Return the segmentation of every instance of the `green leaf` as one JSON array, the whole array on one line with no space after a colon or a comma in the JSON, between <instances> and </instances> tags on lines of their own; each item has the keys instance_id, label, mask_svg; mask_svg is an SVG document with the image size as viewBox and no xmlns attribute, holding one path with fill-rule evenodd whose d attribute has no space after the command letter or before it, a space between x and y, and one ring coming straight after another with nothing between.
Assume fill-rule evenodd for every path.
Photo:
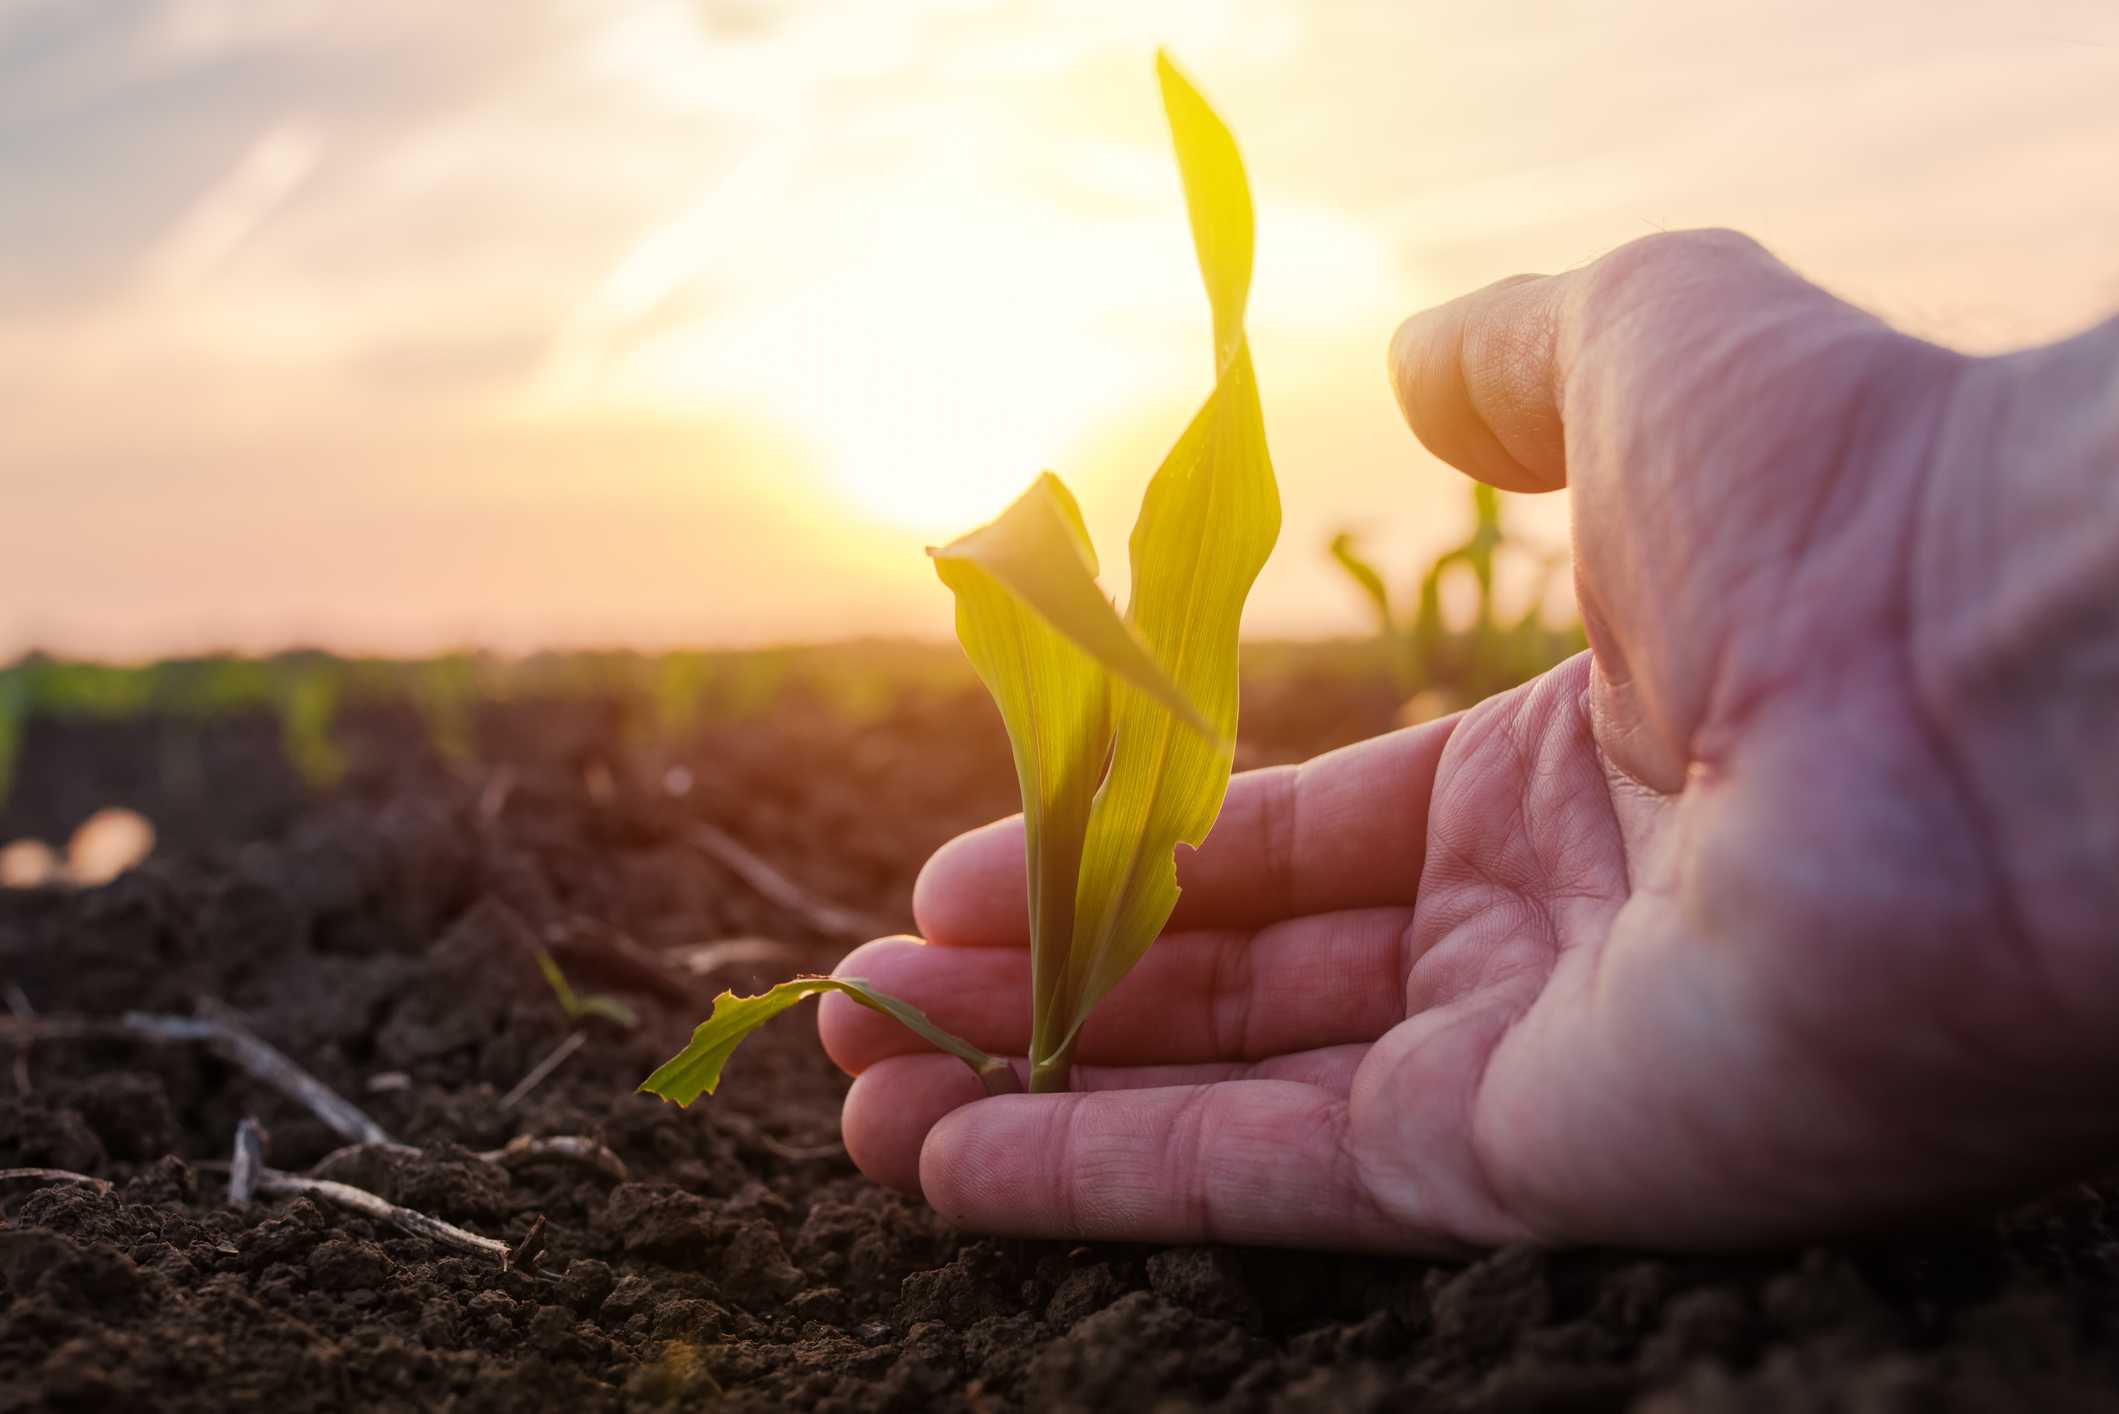
<instances>
[{"instance_id":1,"label":"green leaf","mask_svg":"<svg viewBox=\"0 0 2119 1414\"><path fill-rule=\"evenodd\" d=\"M27 685L24 674L15 670L0 671L0 804L4 804L11 788L15 764L19 751L28 698Z\"/></svg>"},{"instance_id":2,"label":"green leaf","mask_svg":"<svg viewBox=\"0 0 2119 1414\"><path fill-rule=\"evenodd\" d=\"M934 553L941 578L956 593L958 637L1003 714L1014 755L1023 803L1033 967L1032 1090L1065 1088L1075 1036L1090 1010L1158 935L1176 902L1175 849L1202 843L1221 807L1231 771L1238 693L1238 636L1244 601L1278 536L1280 513L1243 321L1253 255L1253 215L1247 181L1229 130L1164 54L1157 67L1214 326L1216 386L1151 480L1131 541L1132 601L1122 621L1095 586L1096 563L1078 507L1049 472L994 523Z\"/></svg>"},{"instance_id":3,"label":"green leaf","mask_svg":"<svg viewBox=\"0 0 2119 1414\"><path fill-rule=\"evenodd\" d=\"M1254 235L1251 198L1246 176L1232 133L1187 78L1178 70L1165 49L1157 52L1157 72L1182 174L1196 252L1213 313L1217 378L1235 361L1245 341L1244 319L1253 262Z\"/></svg>"},{"instance_id":4,"label":"green leaf","mask_svg":"<svg viewBox=\"0 0 2119 1414\"><path fill-rule=\"evenodd\" d=\"M338 683L328 670L305 671L290 680L279 700L282 749L307 784L316 789L330 788L344 778L349 766L347 755L332 734L338 710Z\"/></svg>"},{"instance_id":5,"label":"green leaf","mask_svg":"<svg viewBox=\"0 0 2119 1414\"><path fill-rule=\"evenodd\" d=\"M1393 632L1395 620L1388 590L1380 572L1362 555L1352 533L1343 531L1334 535L1327 548L1331 557L1364 593L1376 611L1382 631L1387 635Z\"/></svg>"},{"instance_id":6,"label":"green leaf","mask_svg":"<svg viewBox=\"0 0 2119 1414\"><path fill-rule=\"evenodd\" d=\"M944 582L957 592L974 575L982 576L1020 608L1027 609L1101 665L1159 700L1166 708L1201 731L1210 730L1196 707L1171 680L1134 629L1121 619L1096 583L1098 564L1077 503L1059 478L1047 471L996 520L930 553Z\"/></svg>"},{"instance_id":7,"label":"green leaf","mask_svg":"<svg viewBox=\"0 0 2119 1414\"><path fill-rule=\"evenodd\" d=\"M993 1094L1015 1090L1014 1074L1005 1061L993 1057L935 1026L922 1011L857 979L804 976L779 984L758 996L742 997L726 990L716 998L711 1016L696 1027L688 1045L649 1076L638 1089L684 1106L717 1088L725 1062L744 1038L757 1028L809 996L828 991L841 992L862 1005L897 1020L936 1047L966 1062Z\"/></svg>"},{"instance_id":8,"label":"green leaf","mask_svg":"<svg viewBox=\"0 0 2119 1414\"><path fill-rule=\"evenodd\" d=\"M1047 472L994 522L933 553L939 575L957 596L957 637L1002 713L1015 762L1025 822L1027 885L1031 928L1035 1035L1058 1035L1073 1024L1063 985L1072 941L1082 854L1098 783L1103 779L1113 740L1111 673L1120 676L1191 732L1213 732L1200 712L1169 678L1133 627L1121 619L1096 584L1097 562L1077 503L1057 477Z\"/></svg>"},{"instance_id":9,"label":"green leaf","mask_svg":"<svg viewBox=\"0 0 2119 1414\"><path fill-rule=\"evenodd\" d=\"M1033 964L1034 1032L1053 1024L1045 1012L1056 1001L1072 938L1076 885L1090 810L1110 749L1109 679L1094 658L1027 602L1040 578L1089 581L1093 601L1140 657L1147 657L1092 583L1096 566L1074 500L1048 473L990 528L935 554L937 572L956 597L956 629L962 646L1001 712L1014 759L1025 825L1026 872ZM1094 624L1101 616L1090 610L1082 616ZM1061 595L1037 594L1049 604Z\"/></svg>"},{"instance_id":10,"label":"green leaf","mask_svg":"<svg viewBox=\"0 0 2119 1414\"><path fill-rule=\"evenodd\" d=\"M584 995L576 993L556 961L546 949L538 948L534 955L540 971L569 1020L577 1020L589 1016L600 1017L627 1031L638 1025L637 1015L622 1001L606 995Z\"/></svg>"},{"instance_id":11,"label":"green leaf","mask_svg":"<svg viewBox=\"0 0 2119 1414\"><path fill-rule=\"evenodd\" d=\"M1157 61L1204 283L1214 312L1218 375L1216 387L1151 481L1130 543L1133 583L1128 619L1213 730L1209 735L1184 731L1160 703L1130 690L1117 693L1111 766L1093 807L1076 899L1075 931L1062 989L1066 998L1064 1027L1042 1037L1032 1060L1034 1089L1042 1072L1064 1072L1083 1020L1156 939L1177 903L1175 847L1202 845L1222 806L1233 762L1239 691L1239 635L1244 601L1278 538L1281 516L1250 353L1242 326L1252 261L1254 216L1240 158L1226 127L1163 54Z\"/></svg>"},{"instance_id":12,"label":"green leaf","mask_svg":"<svg viewBox=\"0 0 2119 1414\"><path fill-rule=\"evenodd\" d=\"M1036 1035L1067 1024L1060 987L1072 939L1077 885L1091 807L1111 750L1111 673L1119 674L1193 730L1208 731L1204 718L1163 671L1133 628L1118 616L1095 582L1098 565L1078 505L1058 478L1047 472L994 522L932 553L940 577L956 596L958 639L1001 711L1014 758L1024 816Z\"/></svg>"}]
</instances>

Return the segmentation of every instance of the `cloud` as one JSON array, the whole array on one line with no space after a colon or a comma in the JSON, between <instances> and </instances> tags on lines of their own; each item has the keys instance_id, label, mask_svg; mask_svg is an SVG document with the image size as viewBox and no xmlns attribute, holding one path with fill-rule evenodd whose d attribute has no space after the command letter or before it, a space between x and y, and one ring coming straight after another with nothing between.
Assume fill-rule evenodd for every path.
<instances>
[{"instance_id":1,"label":"cloud","mask_svg":"<svg viewBox=\"0 0 2119 1414\"><path fill-rule=\"evenodd\" d=\"M164 289L183 291L207 277L275 214L316 166L324 146L316 132L294 119L273 126L255 140L224 180L204 190L163 239L142 259L151 281Z\"/></svg>"}]
</instances>

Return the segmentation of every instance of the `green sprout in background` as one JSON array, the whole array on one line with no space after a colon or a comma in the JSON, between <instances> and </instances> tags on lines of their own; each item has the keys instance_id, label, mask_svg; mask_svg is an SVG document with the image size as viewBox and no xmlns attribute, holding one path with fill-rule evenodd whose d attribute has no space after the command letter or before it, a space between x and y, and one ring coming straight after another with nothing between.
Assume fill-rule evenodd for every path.
<instances>
[{"instance_id":1,"label":"green sprout in background","mask_svg":"<svg viewBox=\"0 0 2119 1414\"><path fill-rule=\"evenodd\" d=\"M439 657L414 667L411 685L413 701L433 748L444 763L459 770L471 766L476 760L476 708L481 695L481 660L474 654L458 652Z\"/></svg>"},{"instance_id":2,"label":"green sprout in background","mask_svg":"<svg viewBox=\"0 0 2119 1414\"><path fill-rule=\"evenodd\" d=\"M19 754L24 722L27 715L27 689L24 675L16 670L0 671L0 807L5 805L12 784L15 765Z\"/></svg>"},{"instance_id":3,"label":"green sprout in background","mask_svg":"<svg viewBox=\"0 0 2119 1414\"><path fill-rule=\"evenodd\" d=\"M1541 611L1553 578L1568 564L1567 551L1541 548L1505 528L1501 492L1476 482L1470 488L1475 525L1466 540L1440 554L1420 577L1410 617L1397 612L1383 573L1363 554L1353 533L1343 531L1332 539L1327 551L1369 603L1402 698L1433 693L1442 709L1471 704L1527 680L1587 645L1578 623L1559 629L1547 628ZM1504 621L1496 607L1496 563L1506 555L1528 563L1533 578L1529 604L1519 616ZM1453 630L1445 624L1442 609L1443 583L1456 571L1470 574L1475 592L1473 618L1466 628Z\"/></svg>"},{"instance_id":4,"label":"green sprout in background","mask_svg":"<svg viewBox=\"0 0 2119 1414\"><path fill-rule=\"evenodd\" d=\"M607 995L577 993L549 951L539 947L534 956L540 972L569 1021L576 1022L589 1017L601 1018L624 1030L633 1030L638 1024L637 1016L630 1006L618 999Z\"/></svg>"},{"instance_id":5,"label":"green sprout in background","mask_svg":"<svg viewBox=\"0 0 2119 1414\"><path fill-rule=\"evenodd\" d=\"M1077 504L1057 477L1044 473L998 520L930 554L956 599L958 638L1003 715L1023 803L1033 968L1031 1091L1065 1090L1083 1021L1161 932L1177 901L1175 847L1201 845L1218 814L1231 776L1238 704L1238 636L1244 601L1278 538L1280 513L1244 322L1253 256L1253 206L1239 154L1226 126L1164 54L1156 64L1213 321L1216 385L1149 483L1130 543L1132 599L1122 619L1096 583L1097 562ZM936 1027L914 1008L851 979L799 978L752 998L724 992L685 1048L640 1087L682 1105L714 1090L727 1057L749 1032L809 994L834 989L895 1018L977 1071L990 1090L1015 1087L1012 1069Z\"/></svg>"},{"instance_id":6,"label":"green sprout in background","mask_svg":"<svg viewBox=\"0 0 2119 1414\"><path fill-rule=\"evenodd\" d=\"M311 788L325 789L337 784L348 770L348 756L332 734L338 711L339 685L336 675L326 669L313 669L287 679L278 696L282 751Z\"/></svg>"}]
</instances>

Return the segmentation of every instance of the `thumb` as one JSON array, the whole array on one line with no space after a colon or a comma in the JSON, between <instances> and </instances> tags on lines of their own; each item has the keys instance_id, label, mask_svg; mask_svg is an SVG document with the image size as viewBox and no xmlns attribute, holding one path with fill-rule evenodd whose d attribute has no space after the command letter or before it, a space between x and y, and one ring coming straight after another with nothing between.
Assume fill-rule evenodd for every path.
<instances>
[{"instance_id":1,"label":"thumb","mask_svg":"<svg viewBox=\"0 0 2119 1414\"><path fill-rule=\"evenodd\" d=\"M1566 482L1556 330L1566 279L1519 275L1408 318L1395 333L1390 348L1390 375L1402 413L1417 437L1431 453L1475 478L1503 490L1529 492L1555 490Z\"/></svg>"},{"instance_id":2,"label":"thumb","mask_svg":"<svg viewBox=\"0 0 2119 1414\"><path fill-rule=\"evenodd\" d=\"M1797 276L1752 240L1734 232L1711 230L1662 234L1634 241L1581 269L1552 277L1516 276L1409 318L1396 331L1390 350L1391 379L1403 414L1420 441L1436 456L1481 481L1512 491L1550 491L1568 484L1565 414L1571 400L1605 408L1669 380L1691 350L1704 354L1729 336L1795 316L1834 326L1847 317L1874 322ZM1817 321L1828 310L1843 318Z\"/></svg>"}]
</instances>

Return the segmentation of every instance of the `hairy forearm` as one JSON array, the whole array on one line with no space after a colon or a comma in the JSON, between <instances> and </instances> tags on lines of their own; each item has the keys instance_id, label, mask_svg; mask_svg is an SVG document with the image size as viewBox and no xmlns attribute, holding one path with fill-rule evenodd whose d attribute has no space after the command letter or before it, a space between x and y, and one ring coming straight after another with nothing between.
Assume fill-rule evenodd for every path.
<instances>
[{"instance_id":1,"label":"hairy forearm","mask_svg":"<svg viewBox=\"0 0 2119 1414\"><path fill-rule=\"evenodd\" d=\"M2119 318L2064 343L1967 365L1943 425L1911 569L1909 650L1917 688L1974 809L1985 821L2017 922L2029 935L2108 964L2096 970L2119 996L2119 640Z\"/></svg>"}]
</instances>

